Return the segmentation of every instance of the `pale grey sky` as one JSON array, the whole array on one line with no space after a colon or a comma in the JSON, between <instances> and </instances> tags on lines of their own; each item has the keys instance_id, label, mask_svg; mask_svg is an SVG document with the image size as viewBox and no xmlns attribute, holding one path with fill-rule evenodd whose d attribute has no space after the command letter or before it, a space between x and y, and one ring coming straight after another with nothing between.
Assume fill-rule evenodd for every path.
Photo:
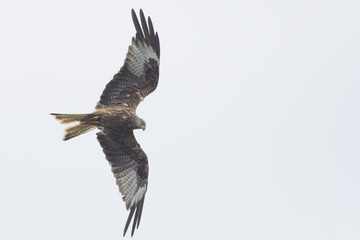
<instances>
[{"instance_id":1,"label":"pale grey sky","mask_svg":"<svg viewBox=\"0 0 360 240\"><path fill-rule=\"evenodd\" d=\"M160 82L157 90L145 99L138 108L138 115L147 121L147 131L136 131L137 139L148 156L150 165L149 185L140 226L133 239L244 239L249 240L360 239L360 126L360 69L360 1L176 1L25 1L0 2L0 66L1 123L2 127L0 158L0 239L122 239L122 232L128 214L122 201L109 166L95 137L95 131L66 142L61 141L64 128L50 116L49 112L80 113L92 112L104 87L121 66L134 32L130 10L142 8L146 15L150 15L160 36L161 48Z\"/></svg>"}]
</instances>

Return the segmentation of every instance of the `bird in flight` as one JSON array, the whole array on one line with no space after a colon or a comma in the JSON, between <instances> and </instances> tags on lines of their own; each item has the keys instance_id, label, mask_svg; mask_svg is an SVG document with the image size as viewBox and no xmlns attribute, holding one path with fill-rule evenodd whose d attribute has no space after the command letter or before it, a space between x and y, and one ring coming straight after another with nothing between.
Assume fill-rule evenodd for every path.
<instances>
[{"instance_id":1,"label":"bird in flight","mask_svg":"<svg viewBox=\"0 0 360 240\"><path fill-rule=\"evenodd\" d=\"M130 210L123 233L124 237L133 218L131 236L133 236L135 228L138 228L141 218L145 195L148 183L148 160L146 155L137 142L133 133L133 129L141 129L145 130L146 126L145 121L137 116L136 109L139 103L148 95L156 89L159 77L160 47L159 38L157 32L155 33L151 19L148 17L147 22L142 10L140 10L140 23L134 10L132 9L132 19L136 30L136 34L133 38L128 50L124 63L119 72L115 74L112 80L107 84L93 113L85 114L66 114L50 113L63 124L72 124L65 129L64 141L98 128L100 130L97 134L97 138L109 163L127 210Z\"/></svg>"}]
</instances>

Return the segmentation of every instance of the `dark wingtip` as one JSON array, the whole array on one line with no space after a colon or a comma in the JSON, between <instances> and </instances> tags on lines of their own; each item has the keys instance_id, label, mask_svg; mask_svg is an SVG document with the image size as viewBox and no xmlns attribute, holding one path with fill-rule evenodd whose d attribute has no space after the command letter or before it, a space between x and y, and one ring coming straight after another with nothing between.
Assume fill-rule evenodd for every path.
<instances>
[{"instance_id":1,"label":"dark wingtip","mask_svg":"<svg viewBox=\"0 0 360 240\"><path fill-rule=\"evenodd\" d=\"M130 225L131 220L133 220L131 232L131 238L134 234L136 228L137 229L139 226L141 218L143 206L144 200L144 198L141 199L136 205L131 207L129 215L124 229L123 235L124 237Z\"/></svg>"},{"instance_id":2,"label":"dark wingtip","mask_svg":"<svg viewBox=\"0 0 360 240\"><path fill-rule=\"evenodd\" d=\"M130 211L126 224L124 230L123 235L124 237L126 233L129 226L134 213L136 207L134 206L133 206Z\"/></svg>"},{"instance_id":3,"label":"dark wingtip","mask_svg":"<svg viewBox=\"0 0 360 240\"><path fill-rule=\"evenodd\" d=\"M143 40L144 38L143 32L138 19L136 14L134 10L132 8L132 19L137 33L136 34L136 40Z\"/></svg>"},{"instance_id":4,"label":"dark wingtip","mask_svg":"<svg viewBox=\"0 0 360 240\"><path fill-rule=\"evenodd\" d=\"M160 57L160 42L158 33L156 31L156 47L158 56Z\"/></svg>"},{"instance_id":5,"label":"dark wingtip","mask_svg":"<svg viewBox=\"0 0 360 240\"><path fill-rule=\"evenodd\" d=\"M146 20L145 16L142 10L140 10L140 19L142 27L142 28L146 42L149 44L151 44L151 40Z\"/></svg>"},{"instance_id":6,"label":"dark wingtip","mask_svg":"<svg viewBox=\"0 0 360 240\"><path fill-rule=\"evenodd\" d=\"M160 46L159 37L157 32L155 32L150 16L148 16L147 22L144 13L142 9L140 9L139 13L139 20L133 8L131 12L133 21L136 31L136 40L145 41L152 46L156 53L157 53L158 57L160 57Z\"/></svg>"},{"instance_id":7,"label":"dark wingtip","mask_svg":"<svg viewBox=\"0 0 360 240\"><path fill-rule=\"evenodd\" d=\"M139 205L137 205L135 215L133 221L131 236L133 236L137 223L138 219L139 209Z\"/></svg>"}]
</instances>

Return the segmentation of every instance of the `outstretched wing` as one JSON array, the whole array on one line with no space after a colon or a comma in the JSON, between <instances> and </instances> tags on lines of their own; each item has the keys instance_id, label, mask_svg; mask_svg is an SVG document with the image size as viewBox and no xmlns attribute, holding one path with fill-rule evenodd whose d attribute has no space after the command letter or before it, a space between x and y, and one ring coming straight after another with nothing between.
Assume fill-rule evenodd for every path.
<instances>
[{"instance_id":1,"label":"outstretched wing","mask_svg":"<svg viewBox=\"0 0 360 240\"><path fill-rule=\"evenodd\" d=\"M136 31L136 37L132 37L132 44L129 46L127 55L123 65L120 70L106 86L95 109L108 105L122 103L125 101L130 101L135 108L142 99L156 89L158 82L159 74L160 52L160 46L158 34L154 32L154 30L150 16L147 24L143 11L140 9L140 16L141 26L134 10L132 10L132 17ZM132 97L130 100L123 99L127 96L136 96L136 98Z\"/></svg>"},{"instance_id":2,"label":"outstretched wing","mask_svg":"<svg viewBox=\"0 0 360 240\"><path fill-rule=\"evenodd\" d=\"M111 169L116 179L116 183L119 187L119 191L121 192L123 200L126 204L126 208L130 211L124 230L124 237L135 212L135 216L133 222L131 236L133 235L135 228L138 228L140 222L143 205L148 183L148 162L147 157L136 140L132 130L124 132L115 132L105 129L102 131L97 133L97 139L102 147L107 159L111 165Z\"/></svg>"}]
</instances>

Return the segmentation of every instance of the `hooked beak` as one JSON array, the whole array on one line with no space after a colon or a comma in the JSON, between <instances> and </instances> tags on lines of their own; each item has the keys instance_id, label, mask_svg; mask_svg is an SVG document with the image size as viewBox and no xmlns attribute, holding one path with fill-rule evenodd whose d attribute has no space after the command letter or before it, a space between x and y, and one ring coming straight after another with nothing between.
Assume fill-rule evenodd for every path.
<instances>
[{"instance_id":1,"label":"hooked beak","mask_svg":"<svg viewBox=\"0 0 360 240\"><path fill-rule=\"evenodd\" d=\"M141 125L141 129L143 129L143 131L146 129L146 125Z\"/></svg>"}]
</instances>

